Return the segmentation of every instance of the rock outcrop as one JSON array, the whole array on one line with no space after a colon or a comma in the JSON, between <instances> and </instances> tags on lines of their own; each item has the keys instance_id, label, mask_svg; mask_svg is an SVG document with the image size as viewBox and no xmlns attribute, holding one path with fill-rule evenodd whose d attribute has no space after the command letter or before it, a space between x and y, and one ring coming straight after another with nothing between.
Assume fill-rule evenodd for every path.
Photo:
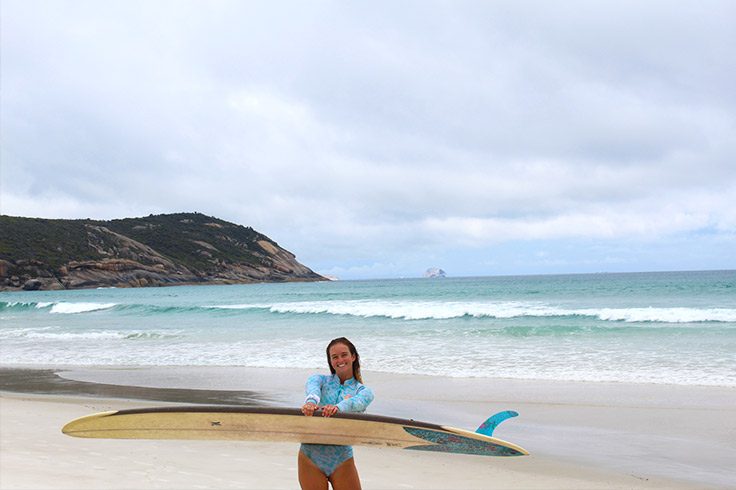
<instances>
[{"instance_id":1,"label":"rock outcrop","mask_svg":"<svg viewBox=\"0 0 736 490\"><path fill-rule=\"evenodd\" d=\"M191 284L234 284L260 282L320 281L325 279L297 261L294 254L280 247L276 242L252 229L196 213L183 213L102 222L89 220L48 220L0 216L0 290L70 289L104 287L140 287Z\"/></svg>"},{"instance_id":2,"label":"rock outcrop","mask_svg":"<svg viewBox=\"0 0 736 490\"><path fill-rule=\"evenodd\" d=\"M439 268L429 268L424 274L423 278L445 278L447 273L443 270Z\"/></svg>"}]
</instances>

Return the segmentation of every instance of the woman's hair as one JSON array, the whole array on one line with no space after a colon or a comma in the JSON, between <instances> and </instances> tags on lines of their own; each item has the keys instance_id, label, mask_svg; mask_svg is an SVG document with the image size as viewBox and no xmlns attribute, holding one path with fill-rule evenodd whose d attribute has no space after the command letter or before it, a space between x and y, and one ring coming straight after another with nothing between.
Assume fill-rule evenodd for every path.
<instances>
[{"instance_id":1,"label":"woman's hair","mask_svg":"<svg viewBox=\"0 0 736 490\"><path fill-rule=\"evenodd\" d=\"M351 354L356 356L353 365L353 375L358 382L362 383L362 379L360 369L360 357L354 345L345 337L341 337L332 340L327 346L326 351L329 369L334 376L335 370L332 365L330 357L330 348L337 344L343 344L347 346Z\"/></svg>"}]
</instances>

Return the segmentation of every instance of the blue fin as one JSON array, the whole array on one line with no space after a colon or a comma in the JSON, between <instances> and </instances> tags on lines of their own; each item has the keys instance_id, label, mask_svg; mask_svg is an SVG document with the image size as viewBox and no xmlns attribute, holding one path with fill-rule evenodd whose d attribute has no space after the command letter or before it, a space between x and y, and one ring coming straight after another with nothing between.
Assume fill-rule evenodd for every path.
<instances>
[{"instance_id":1,"label":"blue fin","mask_svg":"<svg viewBox=\"0 0 736 490\"><path fill-rule=\"evenodd\" d=\"M493 434L493 432L498 425L506 419L518 416L518 413L514 411L504 411L496 414L490 417L483 423L480 426L475 432L491 437Z\"/></svg>"}]
</instances>

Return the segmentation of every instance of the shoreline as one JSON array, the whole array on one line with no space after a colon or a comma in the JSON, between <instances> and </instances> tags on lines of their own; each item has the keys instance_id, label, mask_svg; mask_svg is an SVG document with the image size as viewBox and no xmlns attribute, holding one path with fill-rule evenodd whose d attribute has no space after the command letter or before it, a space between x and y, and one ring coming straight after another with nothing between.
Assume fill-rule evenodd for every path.
<instances>
[{"instance_id":1,"label":"shoreline","mask_svg":"<svg viewBox=\"0 0 736 490\"><path fill-rule=\"evenodd\" d=\"M736 389L663 385L635 385L402 375L366 371L364 378L377 396L369 412L473 430L490 414L507 409L517 410L521 416L502 424L494 435L524 447L532 456L517 458L494 458L355 447L356 459L364 488L728 488L736 478L736 472L729 468L736 457L736 443L731 436L736 428ZM0 419L2 436L0 486L7 488L297 488L295 443L86 440L62 436L60 427L73 418L100 411L148 406L197 403L261 406L299 406L303 399L303 385L311 370L223 367L162 367L0 366ZM194 467L198 476L186 475Z\"/></svg>"}]
</instances>

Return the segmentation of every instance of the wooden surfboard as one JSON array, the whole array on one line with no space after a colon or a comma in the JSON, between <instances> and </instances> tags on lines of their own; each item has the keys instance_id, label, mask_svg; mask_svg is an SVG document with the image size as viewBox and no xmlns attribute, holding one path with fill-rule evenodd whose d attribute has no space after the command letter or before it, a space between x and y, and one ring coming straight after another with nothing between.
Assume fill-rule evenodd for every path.
<instances>
[{"instance_id":1,"label":"wooden surfboard","mask_svg":"<svg viewBox=\"0 0 736 490\"><path fill-rule=\"evenodd\" d=\"M411 420L374 415L339 412L330 418L322 417L319 410L311 417L304 416L299 409L283 408L259 408L186 406L127 410L98 413L73 420L63 427L62 432L70 436L89 438L230 440L304 443L365 446L495 456L520 456L530 454L520 447L491 436L494 427L504 419L517 414L513 412L503 412L485 421L478 430L486 433L474 432Z\"/></svg>"}]
</instances>

